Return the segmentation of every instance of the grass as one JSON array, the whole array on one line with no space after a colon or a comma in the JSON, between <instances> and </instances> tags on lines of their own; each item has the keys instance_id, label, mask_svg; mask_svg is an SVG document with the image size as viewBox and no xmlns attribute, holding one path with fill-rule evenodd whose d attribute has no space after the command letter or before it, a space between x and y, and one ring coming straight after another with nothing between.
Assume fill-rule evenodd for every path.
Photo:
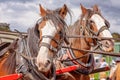
<instances>
[{"instance_id":1,"label":"grass","mask_svg":"<svg viewBox=\"0 0 120 80\"><path fill-rule=\"evenodd\" d=\"M95 73L94 75L94 79L97 80L99 79L99 73Z\"/></svg>"}]
</instances>

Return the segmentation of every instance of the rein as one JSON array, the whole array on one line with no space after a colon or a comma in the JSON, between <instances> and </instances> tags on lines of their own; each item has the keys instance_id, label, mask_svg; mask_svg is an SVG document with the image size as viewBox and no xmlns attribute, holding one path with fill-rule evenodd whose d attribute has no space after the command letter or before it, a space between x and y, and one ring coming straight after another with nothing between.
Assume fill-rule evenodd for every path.
<instances>
[{"instance_id":1,"label":"rein","mask_svg":"<svg viewBox=\"0 0 120 80\"><path fill-rule=\"evenodd\" d=\"M93 55L91 54L95 53L93 54L99 54L111 56L115 56L118 57L119 56L120 58L120 53L108 52L99 51L95 51L80 49L72 48L67 46L63 46L61 47L69 50L70 48L70 50L74 50L88 53L86 54L83 55L83 56L76 58L74 58L70 59L72 58L65 60L58 59L58 61L63 62L61 63L66 62L64 63L68 62L72 61L72 62L76 61L75 62L79 59L81 59L87 56ZM94 64L93 66L94 61L92 60L95 59L91 56L92 59L91 58L90 62L86 63L83 63L83 62L79 60L78 64L79 62L79 68L76 72L87 75L91 73L93 70L93 68Z\"/></svg>"},{"instance_id":2,"label":"rein","mask_svg":"<svg viewBox=\"0 0 120 80\"><path fill-rule=\"evenodd\" d=\"M100 54L112 56L120 57L120 53L110 52L97 51L86 50L82 49L73 48L66 46L62 46L62 48L71 49L78 51L86 52L90 52L89 53L82 56L78 58L75 59L79 59L84 57L92 53L96 54ZM69 59L68 61L70 61ZM72 59L71 60L72 62ZM74 60L74 59L73 58L73 60ZM63 59L63 61L64 61L64 60Z\"/></svg>"},{"instance_id":3,"label":"rein","mask_svg":"<svg viewBox=\"0 0 120 80\"><path fill-rule=\"evenodd\" d=\"M93 36L89 36L77 35L66 35L67 38L91 38L101 40L110 40L108 39L120 40L120 38L116 38L106 37L101 37Z\"/></svg>"}]
</instances>

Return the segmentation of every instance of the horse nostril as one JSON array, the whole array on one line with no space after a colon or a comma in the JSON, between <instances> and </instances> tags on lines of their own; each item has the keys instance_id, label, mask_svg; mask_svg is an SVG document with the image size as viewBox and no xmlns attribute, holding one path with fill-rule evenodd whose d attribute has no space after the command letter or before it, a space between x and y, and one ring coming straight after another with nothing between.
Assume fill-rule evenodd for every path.
<instances>
[{"instance_id":1,"label":"horse nostril","mask_svg":"<svg viewBox=\"0 0 120 80\"><path fill-rule=\"evenodd\" d=\"M47 60L45 66L46 67L52 62L49 60Z\"/></svg>"},{"instance_id":2,"label":"horse nostril","mask_svg":"<svg viewBox=\"0 0 120 80\"><path fill-rule=\"evenodd\" d=\"M108 42L107 40L105 44L108 44Z\"/></svg>"}]
</instances>

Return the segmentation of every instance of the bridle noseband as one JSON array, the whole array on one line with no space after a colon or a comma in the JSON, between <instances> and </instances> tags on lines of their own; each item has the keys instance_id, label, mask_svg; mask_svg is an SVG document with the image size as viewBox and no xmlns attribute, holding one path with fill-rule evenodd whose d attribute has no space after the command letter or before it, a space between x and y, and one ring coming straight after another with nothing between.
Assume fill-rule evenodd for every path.
<instances>
[{"instance_id":1,"label":"bridle noseband","mask_svg":"<svg viewBox=\"0 0 120 80\"><path fill-rule=\"evenodd\" d=\"M85 24L84 28L85 26L92 35L93 36L99 36L101 32L103 32L105 30L109 30L109 28L110 26L108 21L106 20L105 19L99 12L93 11L92 11L88 9L87 17L86 15L84 18L84 19L86 26ZM93 15L96 14L97 14L101 16L105 21L105 26L103 26L97 31L99 32L95 32L89 27L93 24L90 23L95 23L89 19L87 18L89 18ZM88 15L89 15L89 16L88 17ZM82 20L82 19L81 18L81 20Z\"/></svg>"},{"instance_id":2,"label":"bridle noseband","mask_svg":"<svg viewBox=\"0 0 120 80\"><path fill-rule=\"evenodd\" d=\"M40 43L39 47L44 46L46 47L51 51L55 53L57 53L60 48L60 44L62 40L61 38L60 41L59 41L55 39L54 38L53 36L45 35L46 36L42 36L42 40L44 38L48 38L55 42L58 46L59 45L57 48L52 46L52 45L44 42L40 42Z\"/></svg>"},{"instance_id":3,"label":"bridle noseband","mask_svg":"<svg viewBox=\"0 0 120 80\"><path fill-rule=\"evenodd\" d=\"M65 28L64 27L68 26L66 25L64 26L63 24L63 28L56 34L60 36L60 38L59 39L55 39L53 36L47 35L42 36L39 43L39 47L43 46L48 48L52 53L53 51L53 55L54 53L56 56L56 54L62 47L62 43L65 42L67 44L69 44L69 42L66 36ZM55 47L51 44L45 43L46 42L41 42L43 38L47 38L51 39L51 41L55 42L56 45L57 43L57 47ZM41 24L39 23L41 22L37 23L37 24ZM39 31L39 33L40 33L40 32Z\"/></svg>"},{"instance_id":4,"label":"bridle noseband","mask_svg":"<svg viewBox=\"0 0 120 80\"><path fill-rule=\"evenodd\" d=\"M92 34L92 36L99 36L101 32L105 31L103 30L108 30L110 28L107 26L103 26L97 31L99 32L94 32L90 27L91 23L89 22L86 27Z\"/></svg>"},{"instance_id":5,"label":"bridle noseband","mask_svg":"<svg viewBox=\"0 0 120 80\"><path fill-rule=\"evenodd\" d=\"M91 36L95 36L96 37L100 36L100 32L101 33L105 30L109 30L110 26L109 22L105 19L104 18L99 12L93 12L93 14L97 14L101 16L104 20L105 22L105 26L102 26L98 31L98 32L93 31L90 27L93 25L91 24L95 22L92 21L91 23L91 20L86 18L86 26L85 26L87 30L91 35ZM95 38L97 39L93 38L93 41L95 41L96 45L91 45L93 48L93 50L99 49L98 48L102 50L101 47L102 43L99 41L103 41L99 38Z\"/></svg>"}]
</instances>

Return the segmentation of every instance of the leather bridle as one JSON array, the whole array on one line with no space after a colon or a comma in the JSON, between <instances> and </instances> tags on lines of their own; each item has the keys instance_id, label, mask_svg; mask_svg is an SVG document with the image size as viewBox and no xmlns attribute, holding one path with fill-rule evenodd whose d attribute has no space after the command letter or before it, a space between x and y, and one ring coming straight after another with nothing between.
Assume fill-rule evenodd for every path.
<instances>
[{"instance_id":1,"label":"leather bridle","mask_svg":"<svg viewBox=\"0 0 120 80\"><path fill-rule=\"evenodd\" d=\"M68 47L68 52L67 53L70 59L69 58L68 61L72 61L74 65L75 64L80 65L80 67L78 71L76 71L83 74L87 74L87 75L93 70L94 66L94 59L93 54L89 53L88 53L78 58L75 57L77 56L75 56L73 51L71 47L70 49L71 46ZM86 16L85 18L86 22L85 20L86 24L85 22L86 25L85 26L79 25L81 26L83 30L81 31L83 36L87 36L87 35L90 36L88 35L95 36L99 36L101 32L105 31L103 30L108 30L109 29L109 25L107 24L109 24L105 19L105 22L106 26L102 26L98 31L99 32L95 32L90 28L91 26L91 20L89 20ZM87 63L85 63L78 59L81 59L87 56L88 56L89 58ZM100 40L98 39L94 39L93 37L93 40L97 42L97 45L95 46L94 44L94 48L95 47L97 47L92 50L94 50L98 47L101 45L98 44ZM85 33L86 30L89 34L86 35ZM66 63L67 60L61 60L64 62L65 61ZM93 12L94 14L97 12ZM87 42L88 44L90 43L88 42ZM100 14L99 15L102 17ZM93 48L93 45L91 45L92 46ZM91 43L93 44L95 43Z\"/></svg>"},{"instance_id":2,"label":"leather bridle","mask_svg":"<svg viewBox=\"0 0 120 80\"><path fill-rule=\"evenodd\" d=\"M64 25L66 26L63 26L62 30L61 30L57 33L60 37L59 41L58 39L57 41L53 36L47 35L42 36L39 43L40 44L39 47L44 46L48 48L48 49L54 53L56 53L61 49L62 45L61 43L66 42L64 43L69 44L69 42L66 36L65 27L68 25ZM43 38L48 38L55 42L55 43L59 46L55 47L53 45L43 42L41 42ZM39 24L39 23L38 22L38 24Z\"/></svg>"},{"instance_id":3,"label":"leather bridle","mask_svg":"<svg viewBox=\"0 0 120 80\"><path fill-rule=\"evenodd\" d=\"M54 38L53 36L45 35L46 36L42 36L42 40L44 38L48 38L55 42L55 43L59 46L55 47L52 45L44 42L40 42L40 43L39 47L44 46L48 48L48 49L54 53L55 53L59 52L57 51L62 47L60 46L63 41L63 37L61 37L59 41L55 39ZM40 39L40 41L41 41L41 40Z\"/></svg>"}]
</instances>

